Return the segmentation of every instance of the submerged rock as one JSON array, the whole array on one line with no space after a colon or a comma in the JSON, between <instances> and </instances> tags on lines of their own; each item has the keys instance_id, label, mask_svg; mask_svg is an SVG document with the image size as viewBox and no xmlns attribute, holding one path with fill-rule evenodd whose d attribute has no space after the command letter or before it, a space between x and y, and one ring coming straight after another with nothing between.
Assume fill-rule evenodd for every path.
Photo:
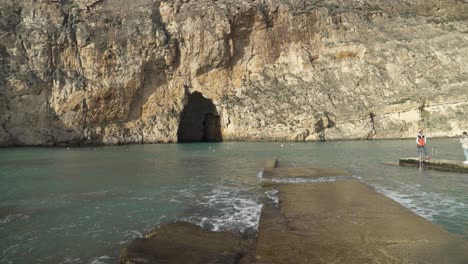
<instances>
[{"instance_id":1,"label":"submerged rock","mask_svg":"<svg viewBox=\"0 0 468 264\"><path fill-rule=\"evenodd\" d=\"M120 260L121 264L165 263L170 264L190 263L195 264L222 264L249 263L252 251L253 242L240 236L227 232L214 232L204 230L198 226L187 222L176 222L164 225L144 238L138 238L133 241L123 250Z\"/></svg>"}]
</instances>

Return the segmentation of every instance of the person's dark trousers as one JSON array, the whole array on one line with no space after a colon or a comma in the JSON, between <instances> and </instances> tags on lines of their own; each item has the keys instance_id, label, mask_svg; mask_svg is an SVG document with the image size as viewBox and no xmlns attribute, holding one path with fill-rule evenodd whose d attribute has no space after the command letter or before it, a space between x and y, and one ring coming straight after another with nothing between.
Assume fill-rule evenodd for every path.
<instances>
[{"instance_id":1,"label":"person's dark trousers","mask_svg":"<svg viewBox=\"0 0 468 264\"><path fill-rule=\"evenodd\" d=\"M417 146L418 148L418 154L422 152L424 152L424 156L428 156L427 151L425 146Z\"/></svg>"}]
</instances>

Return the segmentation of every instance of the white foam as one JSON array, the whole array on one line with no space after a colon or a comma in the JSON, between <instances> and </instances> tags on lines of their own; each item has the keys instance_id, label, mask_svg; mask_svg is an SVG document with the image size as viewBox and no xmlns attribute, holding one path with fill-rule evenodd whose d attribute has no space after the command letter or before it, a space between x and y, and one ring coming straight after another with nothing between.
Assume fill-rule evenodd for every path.
<instances>
[{"instance_id":1,"label":"white foam","mask_svg":"<svg viewBox=\"0 0 468 264\"><path fill-rule=\"evenodd\" d=\"M335 176L333 177L328 177L308 178L272 178L273 183L274 182L281 183L309 183L328 182L334 182L336 181L349 179L349 177L341 176Z\"/></svg>"},{"instance_id":2,"label":"white foam","mask_svg":"<svg viewBox=\"0 0 468 264\"><path fill-rule=\"evenodd\" d=\"M63 262L60 263L80 263L81 261L81 259L80 258L76 258L74 259L70 257L66 257Z\"/></svg>"},{"instance_id":3,"label":"white foam","mask_svg":"<svg viewBox=\"0 0 468 264\"><path fill-rule=\"evenodd\" d=\"M265 193L266 197L270 199L276 206L279 206L279 196L278 198L279 191L273 188L271 191L266 191Z\"/></svg>"},{"instance_id":4,"label":"white foam","mask_svg":"<svg viewBox=\"0 0 468 264\"><path fill-rule=\"evenodd\" d=\"M4 217L5 218L0 218L0 224L5 224L21 219L27 219L31 218L29 216L18 213L16 214L10 214Z\"/></svg>"},{"instance_id":5,"label":"white foam","mask_svg":"<svg viewBox=\"0 0 468 264\"><path fill-rule=\"evenodd\" d=\"M183 218L180 220L191 222L198 225L213 231L221 231L228 230L243 233L250 229L257 230L262 204L258 203L251 197L246 197L240 194L238 189L224 188L218 188L212 190L210 194L202 197L202 198L198 203L209 209L214 213L212 215L208 216L195 215Z\"/></svg>"},{"instance_id":6,"label":"white foam","mask_svg":"<svg viewBox=\"0 0 468 264\"><path fill-rule=\"evenodd\" d=\"M91 264L106 264L111 262L106 262L111 260L111 257L107 256L99 256L101 257L93 258L90 263Z\"/></svg>"},{"instance_id":7,"label":"white foam","mask_svg":"<svg viewBox=\"0 0 468 264\"><path fill-rule=\"evenodd\" d=\"M467 211L468 206L463 203L454 200L437 193L430 193L418 190L421 185L415 185L411 186L407 186L403 191L405 193L389 190L383 187L375 186L375 190L383 194L406 207L415 213L433 222L434 216L441 215L445 217L451 217L459 215L463 215L463 211Z\"/></svg>"},{"instance_id":8,"label":"white foam","mask_svg":"<svg viewBox=\"0 0 468 264\"><path fill-rule=\"evenodd\" d=\"M58 227L54 227L50 228L50 230L57 231L61 231L66 229L73 228L77 226L76 224L73 224L69 225L65 225Z\"/></svg>"},{"instance_id":9,"label":"white foam","mask_svg":"<svg viewBox=\"0 0 468 264\"><path fill-rule=\"evenodd\" d=\"M263 168L258 172L257 177L258 179L262 179L264 174L264 168Z\"/></svg>"},{"instance_id":10,"label":"white foam","mask_svg":"<svg viewBox=\"0 0 468 264\"><path fill-rule=\"evenodd\" d=\"M124 237L129 238L125 240L119 242L119 244L124 244L134 239L138 238L142 238L144 237L142 233L140 231L134 230L129 230L125 231Z\"/></svg>"}]
</instances>

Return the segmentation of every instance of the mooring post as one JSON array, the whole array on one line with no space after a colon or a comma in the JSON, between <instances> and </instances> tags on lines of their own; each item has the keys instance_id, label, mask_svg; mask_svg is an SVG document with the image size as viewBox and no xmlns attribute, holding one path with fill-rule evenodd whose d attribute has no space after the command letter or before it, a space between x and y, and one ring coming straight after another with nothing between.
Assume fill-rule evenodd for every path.
<instances>
[{"instance_id":1,"label":"mooring post","mask_svg":"<svg viewBox=\"0 0 468 264\"><path fill-rule=\"evenodd\" d=\"M422 149L418 149L419 159L419 166L420 170L422 170L423 164L423 153Z\"/></svg>"}]
</instances>

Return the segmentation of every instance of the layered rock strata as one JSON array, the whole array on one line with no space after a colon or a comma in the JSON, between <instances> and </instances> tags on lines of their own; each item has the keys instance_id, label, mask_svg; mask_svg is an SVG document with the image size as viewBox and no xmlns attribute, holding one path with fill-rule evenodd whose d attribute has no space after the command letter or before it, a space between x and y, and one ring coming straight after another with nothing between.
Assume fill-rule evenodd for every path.
<instances>
[{"instance_id":1,"label":"layered rock strata","mask_svg":"<svg viewBox=\"0 0 468 264\"><path fill-rule=\"evenodd\" d=\"M229 140L294 140L303 141L349 139L397 138L412 137L419 128L424 128L430 137L454 136L467 127L468 95L468 2L464 0L404 0L394 1L372 0L349 1L339 0L176 0L172 1L136 0L0 0L0 145L48 145L176 142L187 131L179 131L185 106L189 104L190 96L198 91L215 107L202 113L216 122L210 130L216 139ZM200 119L202 128L207 122L202 115Z\"/></svg>"}]
</instances>

